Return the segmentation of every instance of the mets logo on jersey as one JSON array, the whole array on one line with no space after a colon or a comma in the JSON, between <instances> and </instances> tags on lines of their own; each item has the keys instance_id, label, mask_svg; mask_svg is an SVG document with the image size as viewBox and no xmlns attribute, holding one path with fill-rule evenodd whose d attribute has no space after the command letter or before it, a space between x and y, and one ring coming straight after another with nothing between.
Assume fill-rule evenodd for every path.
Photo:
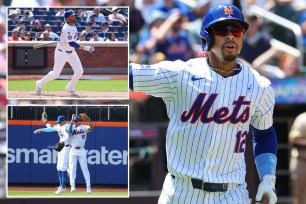
<instances>
[{"instance_id":1,"label":"mets logo on jersey","mask_svg":"<svg viewBox=\"0 0 306 204\"><path fill-rule=\"evenodd\" d=\"M198 95L193 104L188 111L184 111L181 115L181 120L183 123L189 121L193 124L200 120L204 124L208 123L213 122L220 124L228 122L235 124L240 123L244 123L248 121L250 116L250 105L251 101L245 100L245 96L239 96L238 99L232 102L233 108L231 114L229 107L224 106L218 109L214 112L210 114L211 110L218 95L217 93L211 93L206 100L207 93L202 92ZM241 111L242 109L242 113L240 113Z\"/></svg>"},{"instance_id":2,"label":"mets logo on jersey","mask_svg":"<svg viewBox=\"0 0 306 204\"><path fill-rule=\"evenodd\" d=\"M227 16L228 14L228 17L233 17L231 15L235 14L233 12L233 10L231 6L224 6L224 12Z\"/></svg>"},{"instance_id":3,"label":"mets logo on jersey","mask_svg":"<svg viewBox=\"0 0 306 204\"><path fill-rule=\"evenodd\" d=\"M72 133L72 135L81 134L83 134L85 131L82 129L79 130L75 129L74 129Z\"/></svg>"}]
</instances>

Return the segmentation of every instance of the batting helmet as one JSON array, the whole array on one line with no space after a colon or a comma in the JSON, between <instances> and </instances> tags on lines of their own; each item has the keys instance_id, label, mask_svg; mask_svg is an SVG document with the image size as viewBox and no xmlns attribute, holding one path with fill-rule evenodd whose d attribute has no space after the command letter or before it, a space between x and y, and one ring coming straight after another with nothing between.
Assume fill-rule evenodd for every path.
<instances>
[{"instance_id":1,"label":"batting helmet","mask_svg":"<svg viewBox=\"0 0 306 204\"><path fill-rule=\"evenodd\" d=\"M244 20L243 14L241 12L237 7L231 4L217 4L219 5L214 6L208 10L203 19L203 20L200 33L201 41L201 46L203 50L209 51L211 48L213 44L213 37L211 33L210 28L217 23L223 22L228 20L237 22L239 25L243 27L245 31L248 29L249 25Z\"/></svg>"},{"instance_id":2,"label":"batting helmet","mask_svg":"<svg viewBox=\"0 0 306 204\"><path fill-rule=\"evenodd\" d=\"M57 124L62 122L66 120L66 117L62 115L58 116L56 123L57 123Z\"/></svg>"},{"instance_id":3,"label":"batting helmet","mask_svg":"<svg viewBox=\"0 0 306 204\"><path fill-rule=\"evenodd\" d=\"M73 10L69 10L65 12L64 17L66 19L70 17L70 16L74 16L75 14Z\"/></svg>"}]
</instances>

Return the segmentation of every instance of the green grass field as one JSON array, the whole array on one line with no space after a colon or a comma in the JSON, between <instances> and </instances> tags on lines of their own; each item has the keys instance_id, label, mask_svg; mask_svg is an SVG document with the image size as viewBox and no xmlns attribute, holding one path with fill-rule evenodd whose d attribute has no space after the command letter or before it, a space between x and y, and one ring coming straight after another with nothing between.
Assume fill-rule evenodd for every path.
<instances>
[{"instance_id":1,"label":"green grass field","mask_svg":"<svg viewBox=\"0 0 306 204\"><path fill-rule=\"evenodd\" d=\"M128 92L128 80L79 80L75 87L76 91L91 91L112 92ZM36 80L9 80L8 83L8 90L35 90L35 84ZM65 87L69 82L69 80L53 80L44 85L42 90L55 91L60 91L64 89Z\"/></svg>"},{"instance_id":2,"label":"green grass field","mask_svg":"<svg viewBox=\"0 0 306 204\"><path fill-rule=\"evenodd\" d=\"M70 193L72 192L66 192L60 195L56 195L53 191L37 191L13 190L9 190L8 192L8 196L15 197L52 197L56 198L63 197L126 197L128 196L128 192L94 192L94 189L93 192L90 194L85 193L87 192L76 192Z\"/></svg>"}]
</instances>

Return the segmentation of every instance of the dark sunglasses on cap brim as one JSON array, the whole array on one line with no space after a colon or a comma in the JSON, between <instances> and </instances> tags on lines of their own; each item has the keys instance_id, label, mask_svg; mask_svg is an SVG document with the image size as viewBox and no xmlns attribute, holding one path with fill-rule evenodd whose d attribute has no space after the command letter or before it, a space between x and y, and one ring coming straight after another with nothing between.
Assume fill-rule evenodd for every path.
<instances>
[{"instance_id":1,"label":"dark sunglasses on cap brim","mask_svg":"<svg viewBox=\"0 0 306 204\"><path fill-rule=\"evenodd\" d=\"M234 37L241 37L243 36L245 31L242 27L236 26L220 25L212 27L212 30L213 34L220 36L225 36L227 35L230 30L231 32L232 33Z\"/></svg>"}]
</instances>

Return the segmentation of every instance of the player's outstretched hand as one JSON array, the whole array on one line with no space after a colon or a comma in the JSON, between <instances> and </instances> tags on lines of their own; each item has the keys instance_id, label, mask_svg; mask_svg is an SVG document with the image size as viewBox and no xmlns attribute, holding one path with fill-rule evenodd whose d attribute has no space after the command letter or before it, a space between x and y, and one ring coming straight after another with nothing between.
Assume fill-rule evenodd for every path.
<instances>
[{"instance_id":1,"label":"player's outstretched hand","mask_svg":"<svg viewBox=\"0 0 306 204\"><path fill-rule=\"evenodd\" d=\"M94 51L94 47L90 46L84 46L84 50L85 50L91 53Z\"/></svg>"},{"instance_id":2,"label":"player's outstretched hand","mask_svg":"<svg viewBox=\"0 0 306 204\"><path fill-rule=\"evenodd\" d=\"M38 129L34 131L34 134L37 134L41 132L41 129Z\"/></svg>"},{"instance_id":3,"label":"player's outstretched hand","mask_svg":"<svg viewBox=\"0 0 306 204\"><path fill-rule=\"evenodd\" d=\"M277 201L277 197L275 191L275 187L276 177L273 175L266 174L268 175L264 175L262 180L260 184L259 185L258 190L256 196L256 201L262 203L275 204Z\"/></svg>"}]
</instances>

